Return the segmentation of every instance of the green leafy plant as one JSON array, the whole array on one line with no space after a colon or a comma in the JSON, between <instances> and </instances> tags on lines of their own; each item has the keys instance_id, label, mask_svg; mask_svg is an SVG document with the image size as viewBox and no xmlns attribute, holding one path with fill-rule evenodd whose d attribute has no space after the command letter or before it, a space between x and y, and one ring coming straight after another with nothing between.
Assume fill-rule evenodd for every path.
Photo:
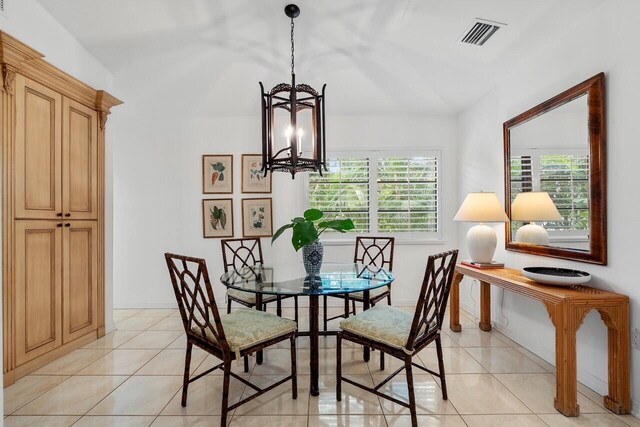
<instances>
[{"instance_id":1,"label":"green leafy plant","mask_svg":"<svg viewBox=\"0 0 640 427\"><path fill-rule=\"evenodd\" d=\"M349 230L353 230L355 227L351 219L338 219L318 222L324 217L324 213L317 209L309 209L304 212L303 217L296 217L292 219L290 223L283 226L278 229L272 238L272 243L290 227L292 230L292 245L296 251L303 247L308 246L315 242L323 232L329 229L343 233Z\"/></svg>"},{"instance_id":2,"label":"green leafy plant","mask_svg":"<svg viewBox=\"0 0 640 427\"><path fill-rule=\"evenodd\" d=\"M220 224L221 228L224 230L226 226L226 220L227 222L226 213L223 208L218 208L215 204L213 209L210 209L210 222L211 226L214 230L218 229L218 224Z\"/></svg>"}]
</instances>

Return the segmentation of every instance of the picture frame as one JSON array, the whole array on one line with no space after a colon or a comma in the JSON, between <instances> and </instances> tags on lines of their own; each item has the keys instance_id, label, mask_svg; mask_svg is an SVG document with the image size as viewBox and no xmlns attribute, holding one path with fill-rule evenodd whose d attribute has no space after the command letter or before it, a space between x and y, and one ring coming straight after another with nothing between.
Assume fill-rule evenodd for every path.
<instances>
[{"instance_id":1,"label":"picture frame","mask_svg":"<svg viewBox=\"0 0 640 427\"><path fill-rule=\"evenodd\" d=\"M220 155L206 154L202 156L202 185L204 194L233 194L233 155Z\"/></svg>"},{"instance_id":2,"label":"picture frame","mask_svg":"<svg viewBox=\"0 0 640 427\"><path fill-rule=\"evenodd\" d=\"M265 176L262 170L262 154L242 154L241 159L241 172L242 180L241 191L248 194L255 193L272 193L272 178L270 172Z\"/></svg>"},{"instance_id":3,"label":"picture frame","mask_svg":"<svg viewBox=\"0 0 640 427\"><path fill-rule=\"evenodd\" d=\"M203 238L229 238L234 237L233 206L233 199L230 198L226 199L202 199L203 231Z\"/></svg>"},{"instance_id":4,"label":"picture frame","mask_svg":"<svg viewBox=\"0 0 640 427\"><path fill-rule=\"evenodd\" d=\"M243 237L271 237L273 233L272 198L243 198L242 203L243 231Z\"/></svg>"}]
</instances>

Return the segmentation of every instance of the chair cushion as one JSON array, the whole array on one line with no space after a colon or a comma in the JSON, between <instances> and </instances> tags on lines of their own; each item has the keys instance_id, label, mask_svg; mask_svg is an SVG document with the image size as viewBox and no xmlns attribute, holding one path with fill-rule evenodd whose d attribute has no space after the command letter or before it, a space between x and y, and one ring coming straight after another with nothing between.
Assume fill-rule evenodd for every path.
<instances>
[{"instance_id":1,"label":"chair cushion","mask_svg":"<svg viewBox=\"0 0 640 427\"><path fill-rule=\"evenodd\" d=\"M369 291L369 296L370 300L380 296L390 291L389 287L385 286L383 286ZM349 294L349 299L352 299L358 301L363 301L364 299L364 292L355 292Z\"/></svg>"},{"instance_id":2,"label":"chair cushion","mask_svg":"<svg viewBox=\"0 0 640 427\"><path fill-rule=\"evenodd\" d=\"M409 336L414 314L386 305L377 305L372 308L340 322L340 328L345 331L373 340L404 351L409 354L414 353L406 349L406 344Z\"/></svg>"},{"instance_id":3,"label":"chair cushion","mask_svg":"<svg viewBox=\"0 0 640 427\"><path fill-rule=\"evenodd\" d=\"M228 314L221 316L222 326L228 343L232 351L239 356L239 352L243 350L272 339L278 337L285 335L297 330L297 325L294 321L276 316L269 313L251 309L241 309ZM217 343L217 341L209 329L206 329L204 336L207 340ZM202 336L202 330L195 325L191 330L197 335Z\"/></svg>"},{"instance_id":4,"label":"chair cushion","mask_svg":"<svg viewBox=\"0 0 640 427\"><path fill-rule=\"evenodd\" d=\"M256 304L256 293L251 292L242 291L234 289L227 289L227 295L232 298L238 300L242 301L249 304ZM277 295L270 295L264 294L262 298L262 302L265 303L277 300Z\"/></svg>"}]
</instances>

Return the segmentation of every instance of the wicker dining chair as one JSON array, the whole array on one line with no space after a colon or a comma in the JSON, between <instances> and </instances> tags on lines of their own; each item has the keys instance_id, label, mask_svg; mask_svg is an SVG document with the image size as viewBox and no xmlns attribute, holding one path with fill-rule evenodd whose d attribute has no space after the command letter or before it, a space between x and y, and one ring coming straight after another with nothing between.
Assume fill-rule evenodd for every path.
<instances>
[{"instance_id":1,"label":"wicker dining chair","mask_svg":"<svg viewBox=\"0 0 640 427\"><path fill-rule=\"evenodd\" d=\"M380 305L342 321L340 325L341 330L337 336L337 372L336 400L341 401L341 382L344 381L402 406L410 409L412 426L417 427L416 404L412 368L414 366L440 378L443 399L447 401L447 392L441 340L440 336L450 290L452 284L458 251L453 250L435 255L429 256L425 273L414 314L389 306ZM349 379L342 376L341 358L342 340L346 340L379 350L380 354L380 369L384 370L384 354L386 353L404 362L403 366L372 388ZM380 388L403 370L406 371L409 402L405 402L380 392ZM413 362L413 356L435 340L438 360L438 373Z\"/></svg>"},{"instance_id":2,"label":"wicker dining chair","mask_svg":"<svg viewBox=\"0 0 640 427\"><path fill-rule=\"evenodd\" d=\"M187 406L188 385L217 369L223 370L223 381L221 426L226 426L228 412L285 382L291 380L293 400L297 398L296 353L295 344L297 325L294 321L276 316L259 310L241 309L225 315L220 315L215 300L207 269L206 262L202 259L166 253L165 258L187 338L187 343L181 405ZM291 374L285 378L272 384L265 388L260 388L231 371L232 361L288 339L290 340L291 356ZM222 360L221 363L192 378L190 376L192 350L194 345ZM237 379L258 392L229 406L229 393L230 377Z\"/></svg>"},{"instance_id":3,"label":"wicker dining chair","mask_svg":"<svg viewBox=\"0 0 640 427\"><path fill-rule=\"evenodd\" d=\"M393 267L393 263L395 239L392 237L375 237L357 236L356 241L354 255L354 262L386 269L388 271L392 271ZM328 321L339 318L348 318L350 314L356 315L356 302L364 302L364 292L356 292L349 294L343 294L329 295L330 297L339 298L344 300L344 313L328 318L328 295L324 296L323 318L324 320L323 327L326 332ZM389 305L391 305L391 286L388 285L369 291L369 302L371 307L381 300L386 298ZM351 311L349 307L349 301L351 301Z\"/></svg>"},{"instance_id":4,"label":"wicker dining chair","mask_svg":"<svg viewBox=\"0 0 640 427\"><path fill-rule=\"evenodd\" d=\"M248 274L257 275L253 267L263 264L263 256L260 238L238 238L236 239L225 239L221 241L223 260L223 267L226 274L230 270L240 270L244 268ZM234 301L244 306L251 308L255 307L256 303L256 294L251 292L247 292L234 289L227 289L227 313L231 313L231 302ZM262 301L264 306L259 309L266 311L266 304L275 301L277 305L276 311L277 315L281 317L282 313L282 299L294 298L294 317L297 324L298 320L298 296L263 295Z\"/></svg>"}]
</instances>

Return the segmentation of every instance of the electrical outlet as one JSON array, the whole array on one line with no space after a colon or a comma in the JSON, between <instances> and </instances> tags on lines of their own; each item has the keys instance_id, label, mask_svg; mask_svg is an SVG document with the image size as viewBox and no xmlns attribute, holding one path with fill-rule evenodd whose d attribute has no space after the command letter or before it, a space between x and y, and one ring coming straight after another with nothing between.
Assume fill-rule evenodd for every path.
<instances>
[{"instance_id":1,"label":"electrical outlet","mask_svg":"<svg viewBox=\"0 0 640 427\"><path fill-rule=\"evenodd\" d=\"M637 349L640 349L640 329L636 328L635 327L632 331L632 346Z\"/></svg>"}]
</instances>

